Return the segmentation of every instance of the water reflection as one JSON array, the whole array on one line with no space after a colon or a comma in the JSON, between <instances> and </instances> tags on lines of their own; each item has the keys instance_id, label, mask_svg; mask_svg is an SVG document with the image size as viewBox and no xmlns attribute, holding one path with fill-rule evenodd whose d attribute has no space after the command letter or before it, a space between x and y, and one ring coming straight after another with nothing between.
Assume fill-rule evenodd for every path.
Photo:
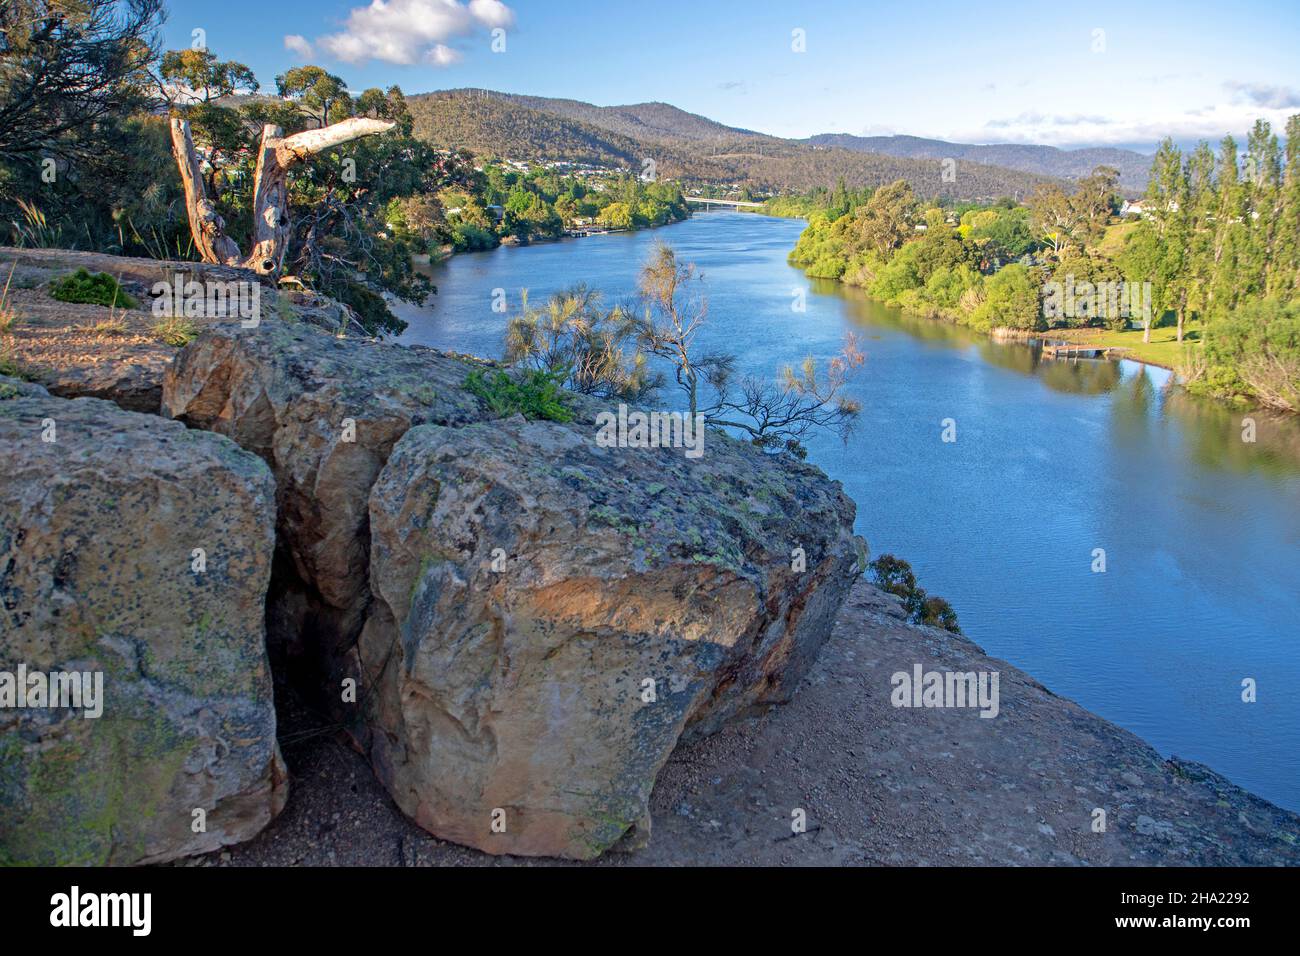
<instances>
[{"instance_id":1,"label":"water reflection","mask_svg":"<svg viewBox=\"0 0 1300 956\"><path fill-rule=\"evenodd\" d=\"M1150 439L1150 430L1162 415L1179 423L1187 437L1188 454L1198 465L1241 473L1256 472L1277 477L1300 476L1300 419L1262 409L1236 409L1219 402L1194 396L1176 384L1173 374L1165 369L1128 360L1088 359L1044 359L1040 340L1012 341L997 340L957 325L906 313L870 300L860 289L845 287L831 280L810 280L812 291L842 298L849 318L864 330L868 338L878 338L880 329L894 330L921 342L957 349L971 349L988 364L1039 379L1048 388L1059 393L1092 396L1109 395L1112 401L1112 422L1117 439L1129 443ZM1243 440L1243 419L1255 421L1253 441Z\"/></svg>"},{"instance_id":2,"label":"water reflection","mask_svg":"<svg viewBox=\"0 0 1300 956\"><path fill-rule=\"evenodd\" d=\"M1057 391L1075 394L1094 395L1104 394L1115 389L1122 379L1119 363L1106 360L1049 360L1039 360L1038 369L1040 377L1047 386Z\"/></svg>"},{"instance_id":3,"label":"water reflection","mask_svg":"<svg viewBox=\"0 0 1300 956\"><path fill-rule=\"evenodd\" d=\"M1200 399L1175 386L1164 401L1164 414L1181 422L1189 439L1189 450L1193 459L1202 466L1242 473L1258 472L1278 477L1289 477L1300 474L1300 423L1294 417L1258 409L1243 411ZM1252 437L1247 418L1253 422L1253 441L1245 440Z\"/></svg>"}]
</instances>

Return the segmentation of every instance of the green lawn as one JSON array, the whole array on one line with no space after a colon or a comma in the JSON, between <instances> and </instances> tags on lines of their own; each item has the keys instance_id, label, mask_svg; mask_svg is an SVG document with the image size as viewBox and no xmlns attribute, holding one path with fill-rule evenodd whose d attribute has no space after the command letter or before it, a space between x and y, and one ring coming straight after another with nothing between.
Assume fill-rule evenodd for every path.
<instances>
[{"instance_id":1,"label":"green lawn","mask_svg":"<svg viewBox=\"0 0 1300 956\"><path fill-rule=\"evenodd\" d=\"M1049 338L1054 338L1100 346L1128 348L1133 358L1172 369L1180 365L1183 347L1199 348L1199 335L1196 322L1187 322L1184 331L1184 343L1180 345L1176 340L1176 326L1172 324L1152 328L1150 343L1143 343L1143 332L1139 330L1117 332L1105 329L1082 329L1054 330L1045 334Z\"/></svg>"},{"instance_id":2,"label":"green lawn","mask_svg":"<svg viewBox=\"0 0 1300 956\"><path fill-rule=\"evenodd\" d=\"M1097 245L1095 251L1108 258L1112 259L1119 254L1128 238L1137 228L1138 222L1132 218L1108 225L1101 240Z\"/></svg>"}]
</instances>

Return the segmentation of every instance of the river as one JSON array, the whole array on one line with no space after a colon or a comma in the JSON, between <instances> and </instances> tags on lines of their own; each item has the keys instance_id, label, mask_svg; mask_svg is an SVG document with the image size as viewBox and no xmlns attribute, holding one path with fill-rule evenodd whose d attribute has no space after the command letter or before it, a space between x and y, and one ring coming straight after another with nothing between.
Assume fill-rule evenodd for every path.
<instances>
[{"instance_id":1,"label":"river","mask_svg":"<svg viewBox=\"0 0 1300 956\"><path fill-rule=\"evenodd\" d=\"M499 358L505 317L492 309L496 289L515 310L523 288L535 304L578 281L603 290L611 303L632 295L639 267L659 239L702 270L710 311L700 344L734 351L742 370L766 375L809 354L825 360L853 329L868 357L850 388L864 410L848 443L826 435L809 441L810 459L843 484L858 504L857 528L876 555L890 552L910 561L923 588L951 600L966 634L994 655L1021 667L1053 690L1146 739L1162 753L1202 762L1269 800L1300 811L1300 422L1256 414L1256 442L1242 441L1242 414L1171 388L1169 372L1129 362L1041 360L1033 345L995 342L954 326L900 314L837 284L808 279L785 262L804 223L733 212L706 212L669 227L457 256L431 268L440 292L423 307L398 307L410 325L402 341ZM942 441L944 419L955 422L956 442ZM1256 702L1242 701L1246 679L1255 681ZM1105 572L1093 572L1096 549L1105 549ZM675 395L664 393L663 406L678 407Z\"/></svg>"}]
</instances>

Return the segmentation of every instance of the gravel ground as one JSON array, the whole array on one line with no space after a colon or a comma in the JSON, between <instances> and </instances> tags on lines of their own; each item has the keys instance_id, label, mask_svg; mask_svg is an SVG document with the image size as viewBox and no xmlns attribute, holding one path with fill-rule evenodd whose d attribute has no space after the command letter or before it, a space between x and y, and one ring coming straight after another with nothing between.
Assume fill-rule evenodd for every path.
<instances>
[{"instance_id":1,"label":"gravel ground","mask_svg":"<svg viewBox=\"0 0 1300 956\"><path fill-rule=\"evenodd\" d=\"M835 632L793 701L675 752L661 772L652 797L653 833L643 850L608 853L592 865L1300 865L1300 818L1247 793L1200 765L1162 758L1140 739L1052 693L1016 668L991 658L962 636L903 624L892 598L863 583L840 613ZM179 865L354 865L405 866L548 865L561 861L492 856L438 840L402 818L359 755L300 712L285 714L282 746L293 776L285 812L256 840ZM893 708L891 675L920 663L928 670L998 671L1001 713L992 720L971 709ZM1106 832L1093 832L1094 810L1106 810ZM792 832L796 809L806 816L806 831Z\"/></svg>"}]
</instances>

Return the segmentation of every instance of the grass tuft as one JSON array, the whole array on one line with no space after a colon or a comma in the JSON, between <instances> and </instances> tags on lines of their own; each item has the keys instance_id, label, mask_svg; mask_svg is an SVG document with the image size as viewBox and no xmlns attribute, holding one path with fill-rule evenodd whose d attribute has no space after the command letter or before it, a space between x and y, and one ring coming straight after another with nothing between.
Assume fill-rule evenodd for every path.
<instances>
[{"instance_id":1,"label":"grass tuft","mask_svg":"<svg viewBox=\"0 0 1300 956\"><path fill-rule=\"evenodd\" d=\"M117 316L94 323L87 328L88 334L100 337L121 336L129 335L130 331L124 318Z\"/></svg>"},{"instance_id":2,"label":"grass tuft","mask_svg":"<svg viewBox=\"0 0 1300 956\"><path fill-rule=\"evenodd\" d=\"M17 320L17 314L8 301L9 293L17 263L15 262L11 267L3 290L0 294L0 334L7 334Z\"/></svg>"},{"instance_id":3,"label":"grass tuft","mask_svg":"<svg viewBox=\"0 0 1300 956\"><path fill-rule=\"evenodd\" d=\"M153 335L164 343L179 348L189 344L198 335L198 330L194 323L182 317L174 316L161 318L152 328Z\"/></svg>"}]
</instances>

